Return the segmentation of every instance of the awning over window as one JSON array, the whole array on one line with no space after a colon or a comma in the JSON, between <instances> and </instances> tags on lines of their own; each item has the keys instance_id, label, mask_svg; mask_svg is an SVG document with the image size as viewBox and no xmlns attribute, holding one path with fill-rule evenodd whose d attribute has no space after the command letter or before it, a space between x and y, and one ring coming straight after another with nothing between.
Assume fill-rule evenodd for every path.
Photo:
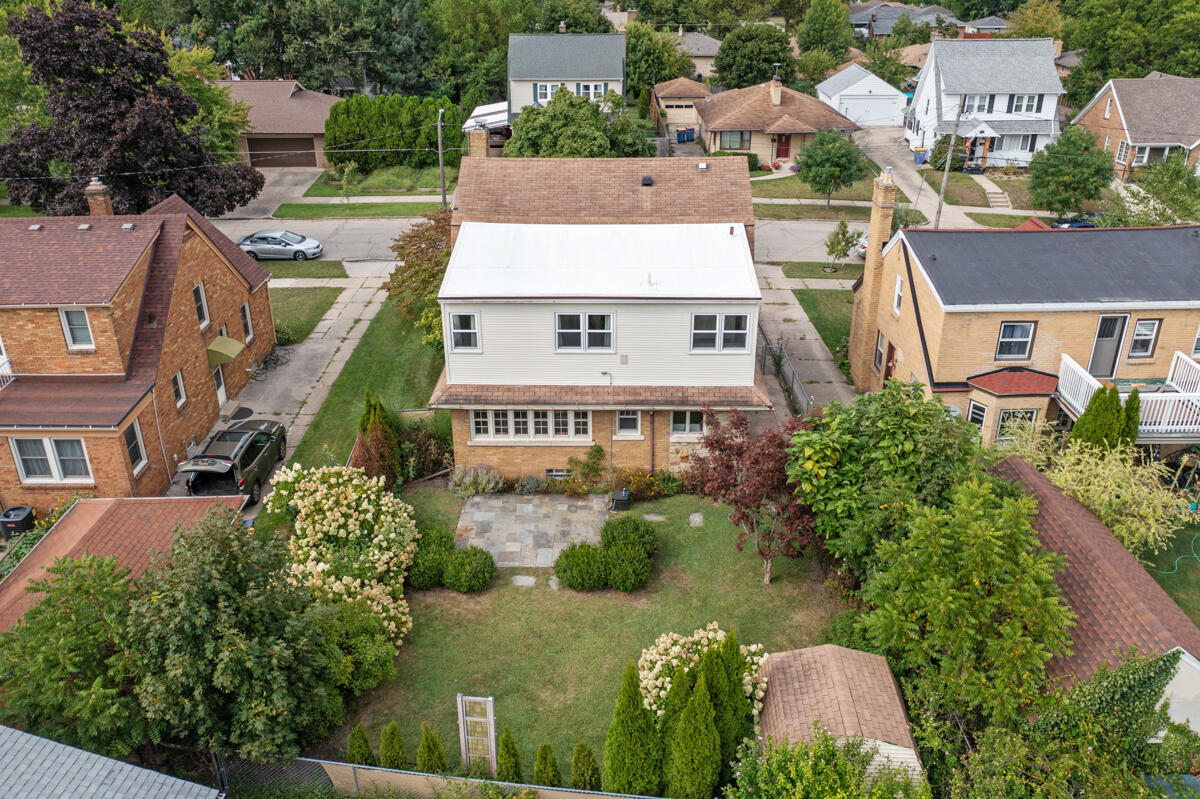
<instances>
[{"instance_id":1,"label":"awning over window","mask_svg":"<svg viewBox=\"0 0 1200 799\"><path fill-rule=\"evenodd\" d=\"M215 366L232 362L245 348L244 344L226 336L218 336L209 346L207 351L209 366Z\"/></svg>"}]
</instances>

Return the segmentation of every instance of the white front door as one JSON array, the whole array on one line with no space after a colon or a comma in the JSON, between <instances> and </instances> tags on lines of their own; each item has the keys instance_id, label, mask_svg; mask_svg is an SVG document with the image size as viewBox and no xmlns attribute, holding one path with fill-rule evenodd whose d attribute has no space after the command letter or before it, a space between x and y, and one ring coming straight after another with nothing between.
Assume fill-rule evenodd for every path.
<instances>
[{"instance_id":1,"label":"white front door","mask_svg":"<svg viewBox=\"0 0 1200 799\"><path fill-rule=\"evenodd\" d=\"M212 373L217 395L219 405L224 405L227 400L227 398L221 365L217 365L213 370Z\"/></svg>"},{"instance_id":2,"label":"white front door","mask_svg":"<svg viewBox=\"0 0 1200 799\"><path fill-rule=\"evenodd\" d=\"M2 338L0 338L0 374L11 374L12 372L11 363L6 354L4 347Z\"/></svg>"}]
</instances>

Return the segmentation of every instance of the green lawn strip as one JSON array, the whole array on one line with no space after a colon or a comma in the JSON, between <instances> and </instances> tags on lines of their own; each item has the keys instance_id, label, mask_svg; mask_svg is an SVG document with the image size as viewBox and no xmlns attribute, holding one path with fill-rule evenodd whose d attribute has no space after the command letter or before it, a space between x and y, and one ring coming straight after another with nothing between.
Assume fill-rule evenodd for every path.
<instances>
[{"instance_id":1,"label":"green lawn strip","mask_svg":"<svg viewBox=\"0 0 1200 799\"><path fill-rule=\"evenodd\" d=\"M811 199L825 199L824 195L816 193L797 175L751 183L752 195L757 197ZM856 182L848 188L835 192L831 197L835 200L853 200L864 201L872 199L874 175L871 175ZM897 190L897 201L908 202L908 198L901 191Z\"/></svg>"},{"instance_id":2,"label":"green lawn strip","mask_svg":"<svg viewBox=\"0 0 1200 799\"><path fill-rule=\"evenodd\" d=\"M263 264L271 273L273 278L344 278L348 276L341 260L311 260L309 261L268 261Z\"/></svg>"},{"instance_id":3,"label":"green lawn strip","mask_svg":"<svg viewBox=\"0 0 1200 799\"><path fill-rule=\"evenodd\" d=\"M278 288L270 290L271 302L275 325L289 327L298 343L308 336L319 321L329 309L344 289L334 287L312 287L308 288Z\"/></svg>"},{"instance_id":4,"label":"green lawn strip","mask_svg":"<svg viewBox=\"0 0 1200 799\"><path fill-rule=\"evenodd\" d=\"M854 291L843 290L794 289L795 296L831 353L837 358L844 339L848 339L850 333ZM849 364L843 358L838 360L839 367L848 377Z\"/></svg>"},{"instance_id":5,"label":"green lawn strip","mask_svg":"<svg viewBox=\"0 0 1200 799\"><path fill-rule=\"evenodd\" d=\"M420 181L429 185L412 186L412 180L405 180L400 184L388 181L387 176L377 172L350 183L348 187L348 196L354 197L361 196L367 197L375 195L412 196L439 194L441 189L435 170L430 170L434 181ZM308 197L344 197L341 183L337 180L332 171L326 171L320 175L306 191L303 196ZM457 171L453 168L447 168L447 193L452 192L455 187Z\"/></svg>"},{"instance_id":6,"label":"green lawn strip","mask_svg":"<svg viewBox=\"0 0 1200 799\"><path fill-rule=\"evenodd\" d=\"M1002 175L988 176L996 185L1007 193L1013 208L1018 208L1036 210L1050 210L1043 205L1036 203L1033 199L1029 189L1029 180L1028 176L1014 177L1006 177ZM1082 211L1108 211L1117 207L1119 202L1114 192L1106 186L1101 192L1100 201L1084 203Z\"/></svg>"},{"instance_id":7,"label":"green lawn strip","mask_svg":"<svg viewBox=\"0 0 1200 799\"><path fill-rule=\"evenodd\" d=\"M364 389L369 388L379 394L385 407L395 410L425 407L443 365L442 355L422 342L422 333L401 316L392 302L385 302L371 323L333 385L320 410L305 408L306 413L317 411L292 460L309 466L322 464L323 448L327 446L339 461L343 461L350 453L363 403ZM381 368L381 364L396 364L397 368Z\"/></svg>"},{"instance_id":8,"label":"green lawn strip","mask_svg":"<svg viewBox=\"0 0 1200 799\"><path fill-rule=\"evenodd\" d=\"M414 202L344 203L286 203L279 206L272 217L280 219L309 219L355 217L413 217L432 211L440 206L439 202L412 201Z\"/></svg>"},{"instance_id":9,"label":"green lawn strip","mask_svg":"<svg viewBox=\"0 0 1200 799\"><path fill-rule=\"evenodd\" d=\"M786 262L781 265L785 277L792 278L845 279L855 280L863 274L864 266L863 262L848 262L835 264L836 272L825 272L825 268L832 266L829 262Z\"/></svg>"},{"instance_id":10,"label":"green lawn strip","mask_svg":"<svg viewBox=\"0 0 1200 799\"><path fill-rule=\"evenodd\" d=\"M946 203L953 205L988 206L986 192L971 176L961 172L951 171L948 176L946 192ZM943 175L942 170L924 169L919 171L935 193L940 191ZM1012 202L1013 207L1025 207L1018 205L1014 198Z\"/></svg>"},{"instance_id":11,"label":"green lawn strip","mask_svg":"<svg viewBox=\"0 0 1200 799\"><path fill-rule=\"evenodd\" d=\"M752 170L750 173L750 177L753 178L760 177L768 175L773 174L774 170L770 169L760 169L756 170Z\"/></svg>"},{"instance_id":12,"label":"green lawn strip","mask_svg":"<svg viewBox=\"0 0 1200 799\"><path fill-rule=\"evenodd\" d=\"M855 206L835 205L828 207L821 205L795 204L777 204L755 203L754 208L754 217L762 219L795 220L817 219L836 220L844 216L849 221L869 221L871 208L863 206Z\"/></svg>"},{"instance_id":13,"label":"green lawn strip","mask_svg":"<svg viewBox=\"0 0 1200 799\"><path fill-rule=\"evenodd\" d=\"M996 228L1014 228L1029 219L1029 215L1021 215L979 212L966 212L967 217L984 226ZM1047 224L1053 221L1054 217L1036 217Z\"/></svg>"},{"instance_id":14,"label":"green lawn strip","mask_svg":"<svg viewBox=\"0 0 1200 799\"><path fill-rule=\"evenodd\" d=\"M769 653L816 644L823 625L842 605L824 591L820 573L811 559L776 559L772 584L761 584L761 562L750 546L737 553L735 528L727 520L729 509L688 495L634 505L634 514L661 513L667 520L656 524L661 546L649 584L631 595L608 591L582 593L548 588L549 569L501 569L488 591L464 596L444 589L407 593L414 625L399 652L397 677L360 698L346 727L311 754L328 756L344 750L350 727L361 720L374 741L388 721L399 722L410 759L417 748L422 721L436 729L452 767L458 760L455 695L495 696L497 718L513 730L526 776L532 773L535 750L543 742L550 742L561 767L568 770L574 744L584 740L600 758L624 667L665 632L688 634L714 620L725 630L735 629L742 644L761 643ZM534 587L515 587L509 579L520 572L537 576ZM703 528L688 527L688 514L703 512Z\"/></svg>"},{"instance_id":15,"label":"green lawn strip","mask_svg":"<svg viewBox=\"0 0 1200 799\"><path fill-rule=\"evenodd\" d=\"M34 213L28 205L12 205L0 204L0 218L24 217L35 216L41 216L41 214Z\"/></svg>"},{"instance_id":16,"label":"green lawn strip","mask_svg":"<svg viewBox=\"0 0 1200 799\"><path fill-rule=\"evenodd\" d=\"M1169 549L1152 558L1151 563L1147 568L1149 572L1159 584L1194 622L1200 625L1200 563L1192 556L1193 552L1200 553L1200 540L1196 540L1196 547L1193 551L1193 540L1200 532L1200 525L1191 525L1180 531ZM1174 572L1167 575L1161 572Z\"/></svg>"}]
</instances>

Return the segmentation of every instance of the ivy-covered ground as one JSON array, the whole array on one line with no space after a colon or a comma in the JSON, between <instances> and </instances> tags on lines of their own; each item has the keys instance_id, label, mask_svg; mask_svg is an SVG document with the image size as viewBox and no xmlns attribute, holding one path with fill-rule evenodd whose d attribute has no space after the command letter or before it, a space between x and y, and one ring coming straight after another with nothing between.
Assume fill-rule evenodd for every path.
<instances>
[{"instance_id":1,"label":"ivy-covered ground","mask_svg":"<svg viewBox=\"0 0 1200 799\"><path fill-rule=\"evenodd\" d=\"M820 571L811 560L776 559L772 585L761 584L761 562L751 548L740 554L735 549L736 533L723 506L687 495L634 505L636 513L661 513L667 520L657 524L661 543L650 582L643 590L629 594L603 591L586 594L548 588L549 569L501 570L489 591L465 596L444 589L408 593L414 625L400 652L397 677L362 697L346 728L312 754L329 757L344 750L351 725L362 720L375 743L383 726L394 719L400 724L409 757L414 757L423 720L435 727L452 765L458 760L455 694L495 696L498 726L511 725L527 772L531 773L536 749L543 741L551 742L560 765L569 764L574 745L582 739L600 755L624 667L664 632L689 633L716 619L725 630L736 630L742 643L763 643L768 652L813 645L827 620L844 606L826 593ZM419 520L447 523L456 518L457 500L444 489L425 485L408 493ZM534 587L515 587L509 578L522 572L538 577ZM705 516L702 528L689 527L689 514L699 511Z\"/></svg>"}]
</instances>

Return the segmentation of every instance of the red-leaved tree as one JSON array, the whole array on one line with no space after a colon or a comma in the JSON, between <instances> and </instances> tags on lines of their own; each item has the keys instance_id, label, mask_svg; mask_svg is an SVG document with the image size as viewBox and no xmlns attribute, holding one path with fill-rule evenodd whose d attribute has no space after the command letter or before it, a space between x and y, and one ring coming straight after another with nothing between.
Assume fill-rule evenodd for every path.
<instances>
[{"instance_id":1,"label":"red-leaved tree","mask_svg":"<svg viewBox=\"0 0 1200 799\"><path fill-rule=\"evenodd\" d=\"M750 540L763 561L763 584L770 584L773 560L778 556L797 557L814 538L814 525L810 507L797 503L793 490L789 487L786 466L790 441L796 431L808 428L808 423L798 418L789 419L783 427L772 426L757 436L752 435L746 414L734 409L727 423L721 423L709 407L704 409L705 433L701 441L702 451L692 459L692 467L685 478L688 487L703 495L732 506L730 521L741 528L736 545L739 552Z\"/></svg>"}]
</instances>

